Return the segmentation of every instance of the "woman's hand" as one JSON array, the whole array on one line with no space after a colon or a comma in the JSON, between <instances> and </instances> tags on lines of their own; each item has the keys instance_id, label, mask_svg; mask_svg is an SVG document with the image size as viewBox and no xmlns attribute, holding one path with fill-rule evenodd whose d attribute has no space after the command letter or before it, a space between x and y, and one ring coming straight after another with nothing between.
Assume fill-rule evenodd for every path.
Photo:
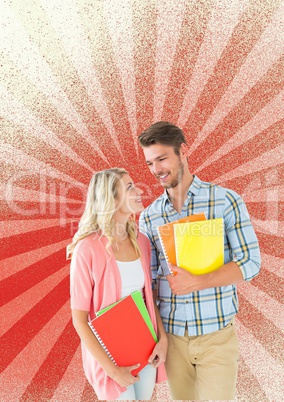
<instances>
[{"instance_id":1,"label":"woman's hand","mask_svg":"<svg viewBox=\"0 0 284 402\"><path fill-rule=\"evenodd\" d=\"M154 348L153 351L148 360L152 367L156 368L158 367L166 361L166 359L168 344L167 337L162 337L164 338L160 339Z\"/></svg>"},{"instance_id":2,"label":"woman's hand","mask_svg":"<svg viewBox=\"0 0 284 402\"><path fill-rule=\"evenodd\" d=\"M115 367L112 373L107 373L110 377L122 387L126 387L135 383L140 380L140 379L139 375L135 376L134 377L131 373L132 370L137 369L140 365L141 364L136 364L136 365L124 367L120 367L116 366Z\"/></svg>"}]
</instances>

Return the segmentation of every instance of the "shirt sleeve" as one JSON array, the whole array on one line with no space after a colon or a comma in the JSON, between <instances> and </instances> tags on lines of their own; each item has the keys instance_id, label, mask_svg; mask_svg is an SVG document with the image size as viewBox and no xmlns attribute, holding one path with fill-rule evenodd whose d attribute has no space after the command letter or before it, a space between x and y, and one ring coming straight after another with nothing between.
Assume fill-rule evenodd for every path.
<instances>
[{"instance_id":1,"label":"shirt sleeve","mask_svg":"<svg viewBox=\"0 0 284 402\"><path fill-rule=\"evenodd\" d=\"M70 269L70 293L71 309L76 309L86 311L90 311L91 302L93 293L94 282L89 265L82 255L80 255L80 251L75 249L71 260Z\"/></svg>"},{"instance_id":2,"label":"shirt sleeve","mask_svg":"<svg viewBox=\"0 0 284 402\"><path fill-rule=\"evenodd\" d=\"M228 240L232 255L232 259L239 267L242 273L244 280L249 281L259 273L261 261L259 246L257 238L254 229L253 229L247 208L244 202L240 196L231 190L226 192L226 199L224 215L225 230Z\"/></svg>"},{"instance_id":3,"label":"shirt sleeve","mask_svg":"<svg viewBox=\"0 0 284 402\"><path fill-rule=\"evenodd\" d=\"M157 289L157 278L159 265L159 261L158 254L155 243L154 243L152 231L150 227L150 221L148 215L146 217L146 214L144 210L140 215L139 222L139 230L148 238L150 242L151 252L151 261L152 283L152 287L153 289Z\"/></svg>"}]
</instances>

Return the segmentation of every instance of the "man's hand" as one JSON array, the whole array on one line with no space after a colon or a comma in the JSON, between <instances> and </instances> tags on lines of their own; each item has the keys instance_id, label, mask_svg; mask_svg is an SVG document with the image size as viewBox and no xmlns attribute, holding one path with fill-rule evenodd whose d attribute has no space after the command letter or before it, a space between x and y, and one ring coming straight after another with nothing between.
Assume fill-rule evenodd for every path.
<instances>
[{"instance_id":1,"label":"man's hand","mask_svg":"<svg viewBox=\"0 0 284 402\"><path fill-rule=\"evenodd\" d=\"M166 277L169 283L172 293L179 295L183 295L199 290L205 289L206 287L205 282L205 278L207 274L203 275L194 275L184 269L174 265L170 264L169 263L169 267L173 273L173 275L169 275Z\"/></svg>"},{"instance_id":2,"label":"man's hand","mask_svg":"<svg viewBox=\"0 0 284 402\"><path fill-rule=\"evenodd\" d=\"M152 353L149 358L148 362L152 365L152 367L156 368L158 367L166 361L166 359L168 344L167 338L165 337L157 343Z\"/></svg>"},{"instance_id":3,"label":"man's hand","mask_svg":"<svg viewBox=\"0 0 284 402\"><path fill-rule=\"evenodd\" d=\"M231 261L232 262L227 263L218 269L212 272L206 274L198 275L194 275L187 271L181 268L171 264L168 265L173 274L166 277L169 283L169 285L173 293L177 295L184 295L192 292L210 288L222 286L226 286L240 282L244 280L242 273L239 267L235 262Z\"/></svg>"}]
</instances>

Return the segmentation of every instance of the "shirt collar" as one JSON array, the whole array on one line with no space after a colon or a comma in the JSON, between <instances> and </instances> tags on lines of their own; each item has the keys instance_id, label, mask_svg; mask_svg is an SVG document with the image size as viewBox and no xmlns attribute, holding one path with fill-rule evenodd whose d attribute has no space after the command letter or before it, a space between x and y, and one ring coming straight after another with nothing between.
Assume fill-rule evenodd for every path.
<instances>
[{"instance_id":1,"label":"shirt collar","mask_svg":"<svg viewBox=\"0 0 284 402\"><path fill-rule=\"evenodd\" d=\"M199 191L201 187L201 180L195 175L193 175L193 180L188 190L187 195L189 197L192 195L190 194L198 195ZM168 196L167 190L165 189L163 194L161 196L163 200L163 205L166 206L164 205L168 202L170 202L170 200Z\"/></svg>"},{"instance_id":2,"label":"shirt collar","mask_svg":"<svg viewBox=\"0 0 284 402\"><path fill-rule=\"evenodd\" d=\"M190 186L187 194L190 195L190 193L195 194L193 195L198 195L199 191L201 187L201 180L195 175L193 175L193 180Z\"/></svg>"}]
</instances>

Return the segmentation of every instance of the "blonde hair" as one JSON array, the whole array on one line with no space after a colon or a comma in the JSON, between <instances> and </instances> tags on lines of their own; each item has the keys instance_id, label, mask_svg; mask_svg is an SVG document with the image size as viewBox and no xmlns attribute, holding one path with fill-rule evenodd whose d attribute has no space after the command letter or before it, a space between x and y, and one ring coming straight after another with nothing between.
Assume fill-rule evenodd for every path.
<instances>
[{"instance_id":1,"label":"blonde hair","mask_svg":"<svg viewBox=\"0 0 284 402\"><path fill-rule=\"evenodd\" d=\"M107 249L116 242L113 235L114 223L113 215L116 209L116 204L115 202L118 195L118 184L123 175L128 174L127 170L120 168L112 168L110 169L103 170L94 174L90 182L88 189L85 209L79 223L79 227L73 238L71 243L67 246L67 259L71 258L74 248L78 242L92 233L99 233L108 239ZM137 236L135 218L131 217L127 223L126 230L138 257L142 256L140 250L137 240Z\"/></svg>"}]
</instances>

